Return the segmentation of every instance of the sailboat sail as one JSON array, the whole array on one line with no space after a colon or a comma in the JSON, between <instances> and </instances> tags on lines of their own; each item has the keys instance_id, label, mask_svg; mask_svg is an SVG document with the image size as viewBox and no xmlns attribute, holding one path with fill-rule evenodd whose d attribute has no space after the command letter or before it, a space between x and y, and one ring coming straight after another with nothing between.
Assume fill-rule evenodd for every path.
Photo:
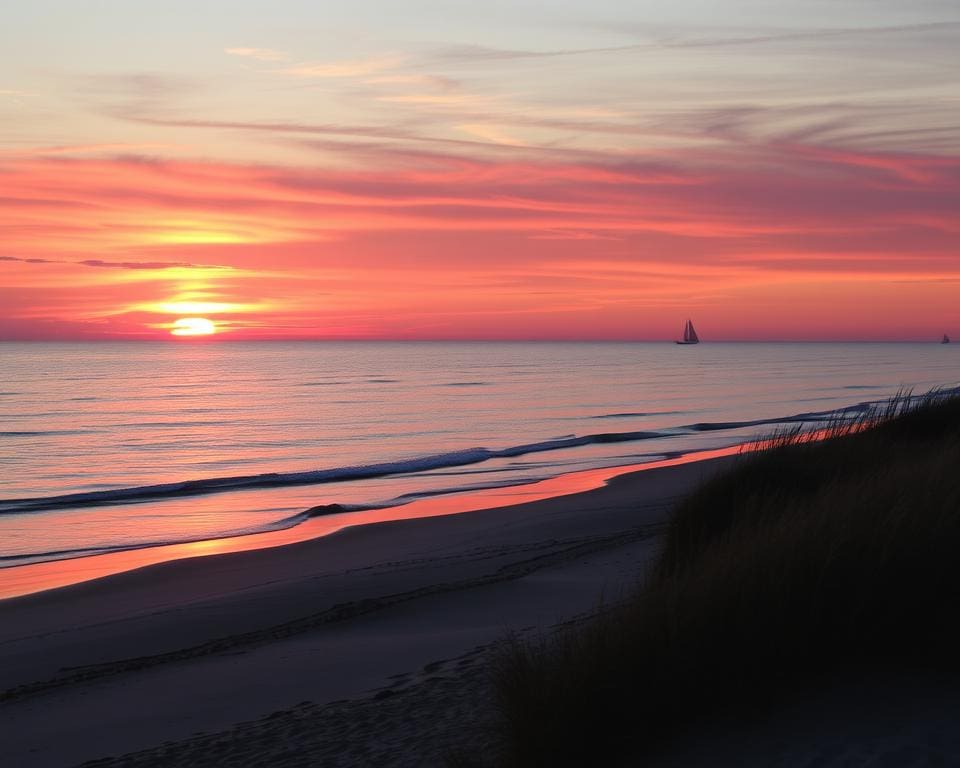
<instances>
[{"instance_id":1,"label":"sailboat sail","mask_svg":"<svg viewBox=\"0 0 960 768\"><path fill-rule=\"evenodd\" d=\"M678 344L695 344L699 343L699 338L696 331L693 326L692 321L688 319L684 327L683 336L683 340L675 342Z\"/></svg>"},{"instance_id":2,"label":"sailboat sail","mask_svg":"<svg viewBox=\"0 0 960 768\"><path fill-rule=\"evenodd\" d=\"M946 344L950 343L950 340L947 334L944 334L941 342L942 344Z\"/></svg>"}]
</instances>

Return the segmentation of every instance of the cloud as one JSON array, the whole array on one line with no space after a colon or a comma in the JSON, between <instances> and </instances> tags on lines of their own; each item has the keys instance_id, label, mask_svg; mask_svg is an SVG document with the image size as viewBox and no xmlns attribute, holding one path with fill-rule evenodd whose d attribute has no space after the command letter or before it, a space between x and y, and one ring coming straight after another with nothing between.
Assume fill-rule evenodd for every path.
<instances>
[{"instance_id":1,"label":"cloud","mask_svg":"<svg viewBox=\"0 0 960 768\"><path fill-rule=\"evenodd\" d=\"M917 33L941 33L960 29L960 21L943 21L916 24L863 27L818 28L793 31L779 31L731 36L716 35L701 37L683 36L677 33L665 34L648 26L634 27L620 25L603 28L619 34L627 33L646 38L643 42L618 45L535 50L531 49L510 49L479 45L460 45L441 48L425 56L425 62L484 62L547 58L573 57L623 53L649 52L676 49L742 47L777 43L828 40L835 38L860 38L883 37Z\"/></svg>"},{"instance_id":2,"label":"cloud","mask_svg":"<svg viewBox=\"0 0 960 768\"><path fill-rule=\"evenodd\" d=\"M470 96L455 88L449 91L376 96L376 100L436 107L425 124L423 120L399 122L396 114L382 124L313 123L295 120L281 121L218 120L178 116L165 111L125 107L111 111L113 117L143 125L177 128L224 129L263 134L298 134L395 142L393 148L384 147L380 159L390 163L390 151L403 154L396 144L413 143L449 148L459 146L472 155L478 150L581 159L619 159L629 152L648 152L634 147L686 146L695 158L705 141L721 142L739 150L743 147L758 154L786 144L876 151L900 149L913 152L943 154L960 151L955 128L955 109L951 103L918 99L874 100L869 103L812 100L783 104L746 103L716 107L665 107L634 112L580 115L578 111L539 107L513 108L494 100ZM368 146L362 153L370 155L375 149Z\"/></svg>"},{"instance_id":3,"label":"cloud","mask_svg":"<svg viewBox=\"0 0 960 768\"><path fill-rule=\"evenodd\" d=\"M852 38L881 37L914 33L942 32L960 28L960 22L949 21L916 24L855 27L825 28L732 37L717 37L667 40L662 43L665 47L687 48L710 47L741 46L794 41L817 41L832 38Z\"/></svg>"},{"instance_id":4,"label":"cloud","mask_svg":"<svg viewBox=\"0 0 960 768\"><path fill-rule=\"evenodd\" d=\"M577 48L537 50L523 49L509 49L473 44L458 45L442 47L424 56L423 63L457 63L506 61L522 59L538 59L626 52L649 49L656 46L644 43L608 46Z\"/></svg>"},{"instance_id":5,"label":"cloud","mask_svg":"<svg viewBox=\"0 0 960 768\"><path fill-rule=\"evenodd\" d=\"M593 232L611 237L654 232L697 238L781 237L817 234L825 236L889 237L890 229L917 230L918 242L958 230L951 202L960 190L960 160L949 156L840 150L774 142L756 149L662 152L598 162L518 159L501 161L425 152L404 166L360 169L307 168L147 160L128 158L105 160L59 157L9 164L3 173L7 188L19 190L17 197L0 204L0 223L6 224L7 240L21 249L52 240L73 248L187 245L275 243L324 239L364 230L392 231L477 229L554 236L558 231ZM111 259L127 269L137 267L126 259ZM75 216L77 202L86 205L84 217ZM162 268L150 259L143 268Z\"/></svg>"},{"instance_id":6,"label":"cloud","mask_svg":"<svg viewBox=\"0 0 960 768\"><path fill-rule=\"evenodd\" d=\"M182 145L158 142L118 142L116 143L103 143L47 146L18 150L0 150L0 155L29 156L35 157L49 155L108 154L112 155L123 154L134 154L148 151L157 152L168 150L182 149Z\"/></svg>"},{"instance_id":7,"label":"cloud","mask_svg":"<svg viewBox=\"0 0 960 768\"><path fill-rule=\"evenodd\" d=\"M365 125L321 124L290 121L265 122L209 120L172 117L160 117L124 110L113 112L115 117L131 122L155 126L208 129L224 129L267 134L300 134L383 140L405 143L410 142L443 146L460 146L466 149L484 149L491 150L510 149L520 146L519 144L502 144L485 140L457 138L451 136L422 134L407 128L388 125ZM384 160L389 161L403 156L404 151L388 146L377 149L368 145L353 148L357 156L374 153ZM350 150L345 144L326 144L314 143L315 148ZM531 153L540 151L538 146L526 147ZM432 154L433 160L445 160L442 155Z\"/></svg>"},{"instance_id":8,"label":"cloud","mask_svg":"<svg viewBox=\"0 0 960 768\"><path fill-rule=\"evenodd\" d=\"M201 302L255 306L235 332L260 337L559 337L575 331L591 338L620 337L633 328L657 329L679 307L705 317L710 306L726 306L726 312L770 331L796 327L801 317L829 315L821 335L852 332L842 319L863 304L888 306L895 282L914 277L917 294L902 309L885 313L883 334L897 325L917 329L956 300L945 293L960 274L955 244L960 231L953 202L960 194L960 159L943 155L834 150L788 144L651 153L596 161L516 158L489 159L428 152L400 167L377 162L363 168L55 156L3 163L0 183L42 207L0 199L0 220L11 261L52 265L48 269L7 269L0 290L1 318L123 316L129 333L146 323L129 308ZM824 311L814 309L826 294L832 297Z\"/></svg>"},{"instance_id":9,"label":"cloud","mask_svg":"<svg viewBox=\"0 0 960 768\"><path fill-rule=\"evenodd\" d=\"M78 78L81 90L95 95L116 96L144 101L152 101L193 92L197 90L198 84L194 78L185 76L154 72L131 72L133 73L85 75Z\"/></svg>"},{"instance_id":10,"label":"cloud","mask_svg":"<svg viewBox=\"0 0 960 768\"><path fill-rule=\"evenodd\" d=\"M510 135L499 126L495 125L474 123L472 124L462 124L457 127L468 134L479 138L486 142L503 145L514 146L526 146L526 142Z\"/></svg>"},{"instance_id":11,"label":"cloud","mask_svg":"<svg viewBox=\"0 0 960 768\"><path fill-rule=\"evenodd\" d=\"M40 258L27 258L8 256L0 256L0 261L40 264L72 265L101 268L131 270L197 269L210 270L231 270L232 267L222 265L202 264L197 264L186 262L153 261L149 262L131 261L114 261L98 259L86 259L77 261Z\"/></svg>"},{"instance_id":12,"label":"cloud","mask_svg":"<svg viewBox=\"0 0 960 768\"><path fill-rule=\"evenodd\" d=\"M405 61L406 57L399 55L386 55L371 58L321 63L306 62L276 71L299 78L353 78L370 76L385 71L394 69L399 66Z\"/></svg>"},{"instance_id":13,"label":"cloud","mask_svg":"<svg viewBox=\"0 0 960 768\"><path fill-rule=\"evenodd\" d=\"M221 265L195 264L187 262L121 262L96 259L88 259L75 262L81 265L90 267L139 270L156 270L177 268L200 269L221 269L228 270L232 267Z\"/></svg>"},{"instance_id":14,"label":"cloud","mask_svg":"<svg viewBox=\"0 0 960 768\"><path fill-rule=\"evenodd\" d=\"M132 73L85 75L73 78L76 94L93 105L96 110L108 114L116 112L162 110L167 108L170 103L182 101L185 97L201 93L205 85L200 78L154 72L130 72Z\"/></svg>"},{"instance_id":15,"label":"cloud","mask_svg":"<svg viewBox=\"0 0 960 768\"><path fill-rule=\"evenodd\" d=\"M130 113L117 113L116 116L131 122L157 126L239 130L255 132L282 133L295 133L354 136L376 138L401 139L418 139L417 134L404 129L387 126L364 125L321 124L292 121L274 121L270 122L213 120L171 117L157 117L144 114Z\"/></svg>"},{"instance_id":16,"label":"cloud","mask_svg":"<svg viewBox=\"0 0 960 768\"><path fill-rule=\"evenodd\" d=\"M0 256L0 261L4 261L19 262L35 264L52 264L67 263L61 261L39 258L24 258L5 256Z\"/></svg>"},{"instance_id":17,"label":"cloud","mask_svg":"<svg viewBox=\"0 0 960 768\"><path fill-rule=\"evenodd\" d=\"M458 80L443 76L420 74L395 74L391 75L378 75L364 80L364 84L377 85L400 86L423 86L445 91L450 91L459 88L461 84Z\"/></svg>"},{"instance_id":18,"label":"cloud","mask_svg":"<svg viewBox=\"0 0 960 768\"><path fill-rule=\"evenodd\" d=\"M251 58L257 60L270 62L285 61L289 59L289 55L283 52L267 48L247 47L234 47L224 49L224 52L230 55Z\"/></svg>"}]
</instances>

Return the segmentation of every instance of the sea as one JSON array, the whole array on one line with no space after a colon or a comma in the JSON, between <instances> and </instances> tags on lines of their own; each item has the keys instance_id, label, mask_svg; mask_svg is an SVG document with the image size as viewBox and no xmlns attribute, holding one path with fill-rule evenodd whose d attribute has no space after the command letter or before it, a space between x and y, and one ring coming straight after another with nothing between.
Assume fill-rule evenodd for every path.
<instances>
[{"instance_id":1,"label":"sea","mask_svg":"<svg viewBox=\"0 0 960 768\"><path fill-rule=\"evenodd\" d=\"M904 389L916 392L960 386L960 345L897 343L706 343L688 346L661 343L217 342L207 339L175 342L0 343L0 568L192 541L202 541L295 527L321 512L397 507L424 497L527 484L586 469L634 465L741 444L793 424L814 426L836 415L854 415Z\"/></svg>"}]
</instances>

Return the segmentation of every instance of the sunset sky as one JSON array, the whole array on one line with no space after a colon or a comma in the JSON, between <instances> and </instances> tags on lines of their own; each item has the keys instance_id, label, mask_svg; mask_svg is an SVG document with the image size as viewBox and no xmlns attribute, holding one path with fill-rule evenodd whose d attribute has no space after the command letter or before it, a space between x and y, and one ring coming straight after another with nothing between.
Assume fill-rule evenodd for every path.
<instances>
[{"instance_id":1,"label":"sunset sky","mask_svg":"<svg viewBox=\"0 0 960 768\"><path fill-rule=\"evenodd\" d=\"M5 6L0 27L0 339L170 339L185 317L211 320L221 339L672 339L690 315L705 339L933 339L960 331L960 7L955 0L665 0L299 1L209 0L34 0Z\"/></svg>"}]
</instances>

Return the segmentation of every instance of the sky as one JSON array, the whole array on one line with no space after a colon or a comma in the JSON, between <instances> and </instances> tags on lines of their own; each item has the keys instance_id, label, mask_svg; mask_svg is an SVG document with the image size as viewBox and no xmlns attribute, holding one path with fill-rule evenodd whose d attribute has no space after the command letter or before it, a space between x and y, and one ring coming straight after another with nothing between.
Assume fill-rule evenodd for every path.
<instances>
[{"instance_id":1,"label":"sky","mask_svg":"<svg viewBox=\"0 0 960 768\"><path fill-rule=\"evenodd\" d=\"M960 330L960 6L955 0L633 0L353 0L349 3L314 0L34 0L4 8L0 37L0 339L175 339L174 330L217 330L209 339L673 339L690 316L706 340L928 340Z\"/></svg>"}]
</instances>

